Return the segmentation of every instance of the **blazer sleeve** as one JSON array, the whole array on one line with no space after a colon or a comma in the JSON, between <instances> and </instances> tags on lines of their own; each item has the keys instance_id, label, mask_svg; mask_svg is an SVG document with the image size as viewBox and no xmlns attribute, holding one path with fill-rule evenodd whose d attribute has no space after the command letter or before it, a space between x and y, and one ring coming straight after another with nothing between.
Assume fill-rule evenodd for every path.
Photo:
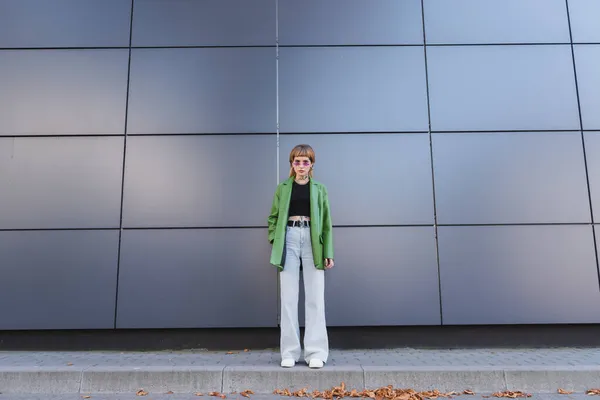
<instances>
[{"instance_id":1,"label":"blazer sleeve","mask_svg":"<svg viewBox=\"0 0 600 400\"><path fill-rule=\"evenodd\" d=\"M323 185L323 225L322 229L323 241L323 258L334 258L333 242L333 238L332 221L329 202L327 189Z\"/></svg>"},{"instance_id":2,"label":"blazer sleeve","mask_svg":"<svg viewBox=\"0 0 600 400\"><path fill-rule=\"evenodd\" d=\"M268 239L269 243L273 243L275 236L276 228L278 219L279 209L279 185L275 192L269 216L268 217Z\"/></svg>"}]
</instances>

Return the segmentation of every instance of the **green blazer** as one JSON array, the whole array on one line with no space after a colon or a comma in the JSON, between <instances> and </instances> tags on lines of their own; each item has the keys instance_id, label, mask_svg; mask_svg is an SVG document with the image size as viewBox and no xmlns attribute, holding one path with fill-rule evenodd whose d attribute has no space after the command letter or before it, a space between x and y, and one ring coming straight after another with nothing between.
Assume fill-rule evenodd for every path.
<instances>
[{"instance_id":1,"label":"green blazer","mask_svg":"<svg viewBox=\"0 0 600 400\"><path fill-rule=\"evenodd\" d=\"M311 178L309 182L310 188L310 214L311 221L310 225L311 241L314 262L317 269L324 269L324 258L334 258L333 246L332 225L327 189L324 185ZM274 196L270 213L268 219L268 240L273 246L269 262L283 271L285 258L285 241L290 200L294 178L290 177L278 185Z\"/></svg>"}]
</instances>

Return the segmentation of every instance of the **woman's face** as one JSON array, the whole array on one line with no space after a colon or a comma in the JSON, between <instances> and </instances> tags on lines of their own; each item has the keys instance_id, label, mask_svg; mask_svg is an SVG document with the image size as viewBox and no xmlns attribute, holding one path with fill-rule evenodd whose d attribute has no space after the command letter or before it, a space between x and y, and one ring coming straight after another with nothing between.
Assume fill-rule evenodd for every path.
<instances>
[{"instance_id":1,"label":"woman's face","mask_svg":"<svg viewBox=\"0 0 600 400\"><path fill-rule=\"evenodd\" d=\"M309 172L312 166L310 159L307 157L295 157L292 163L292 167L293 167L296 174L297 175L308 175Z\"/></svg>"}]
</instances>

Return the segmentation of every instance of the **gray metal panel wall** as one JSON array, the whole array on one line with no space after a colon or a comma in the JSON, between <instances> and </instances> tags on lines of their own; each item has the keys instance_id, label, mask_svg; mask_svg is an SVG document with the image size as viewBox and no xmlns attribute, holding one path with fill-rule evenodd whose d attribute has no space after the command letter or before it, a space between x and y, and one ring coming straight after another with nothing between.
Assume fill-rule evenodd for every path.
<instances>
[{"instance_id":1,"label":"gray metal panel wall","mask_svg":"<svg viewBox=\"0 0 600 400\"><path fill-rule=\"evenodd\" d=\"M88 47L129 46L130 20L131 0L1 0L0 5L0 48L42 48L65 47Z\"/></svg>"},{"instance_id":2,"label":"gray metal panel wall","mask_svg":"<svg viewBox=\"0 0 600 400\"><path fill-rule=\"evenodd\" d=\"M123 145L124 139L120 137L85 137L35 138L31 137L9 138L0 138L0 187L2 187L0 214L0 229L53 229L76 228L118 228L120 219Z\"/></svg>"},{"instance_id":3,"label":"gray metal panel wall","mask_svg":"<svg viewBox=\"0 0 600 400\"><path fill-rule=\"evenodd\" d=\"M133 136L128 138L123 211L123 226L127 228L152 227L233 227L264 226L272 196L271 190L276 179L276 155L273 149L275 135L243 136L230 135L204 136L187 136ZM250 166L257 180L241 179Z\"/></svg>"},{"instance_id":4,"label":"gray metal panel wall","mask_svg":"<svg viewBox=\"0 0 600 400\"><path fill-rule=\"evenodd\" d=\"M590 189L591 194L592 206L594 213L593 219L596 223L600 222L600 132L586 132L584 135L587 160Z\"/></svg>"},{"instance_id":5,"label":"gray metal panel wall","mask_svg":"<svg viewBox=\"0 0 600 400\"><path fill-rule=\"evenodd\" d=\"M570 43L569 26L566 10L565 0L504 0L500 1L480 0L424 0L425 14L425 24L428 44L454 44L477 43L481 44L536 43Z\"/></svg>"},{"instance_id":6,"label":"gray metal panel wall","mask_svg":"<svg viewBox=\"0 0 600 400\"><path fill-rule=\"evenodd\" d=\"M573 42L578 43L600 43L600 24L598 24L598 19L600 15L600 3L596 0L568 0L569 13L573 38Z\"/></svg>"},{"instance_id":7,"label":"gray metal panel wall","mask_svg":"<svg viewBox=\"0 0 600 400\"><path fill-rule=\"evenodd\" d=\"M422 44L423 39L421 0L378 0L375 7L373 2L362 0L330 0L326 1L314 0L297 1L293 0L279 0L278 17L279 27L278 36L280 45L373 45Z\"/></svg>"},{"instance_id":8,"label":"gray metal panel wall","mask_svg":"<svg viewBox=\"0 0 600 400\"><path fill-rule=\"evenodd\" d=\"M419 47L294 47L279 49L279 120L281 132L361 132L394 131L427 131L427 105L423 48Z\"/></svg>"},{"instance_id":9,"label":"gray metal panel wall","mask_svg":"<svg viewBox=\"0 0 600 400\"><path fill-rule=\"evenodd\" d=\"M72 50L56 49L58 50L0 50L0 74L3 78L0 93L0 135L122 134L124 129L127 88L128 51L124 49Z\"/></svg>"},{"instance_id":10,"label":"gray metal panel wall","mask_svg":"<svg viewBox=\"0 0 600 400\"><path fill-rule=\"evenodd\" d=\"M328 324L334 326L370 325L433 325L440 324L440 312L439 293L434 231L433 227L353 227L335 229L334 238L336 249L336 267L327 273L326 308ZM350 288L357 290L352 294L348 293Z\"/></svg>"},{"instance_id":11,"label":"gray metal panel wall","mask_svg":"<svg viewBox=\"0 0 600 400\"><path fill-rule=\"evenodd\" d=\"M460 130L568 130L579 128L578 110L571 49L570 45L508 46L471 46L433 47L428 49L429 87L432 129L437 131Z\"/></svg>"},{"instance_id":12,"label":"gray metal panel wall","mask_svg":"<svg viewBox=\"0 0 600 400\"><path fill-rule=\"evenodd\" d=\"M546 226L467 226L439 227L439 238L441 292L444 320L445 324L511 324L544 323L600 323L598 279L591 226Z\"/></svg>"},{"instance_id":13,"label":"gray metal panel wall","mask_svg":"<svg viewBox=\"0 0 600 400\"><path fill-rule=\"evenodd\" d=\"M275 45L276 17L275 0L254 0L250 2L241 0L206 0L200 1L178 0L161 0L157 1L137 0L134 4L135 25L133 25L132 46L244 46Z\"/></svg>"},{"instance_id":14,"label":"gray metal panel wall","mask_svg":"<svg viewBox=\"0 0 600 400\"><path fill-rule=\"evenodd\" d=\"M278 275L269 262L266 221L276 184L288 175L288 152L296 143L311 143L317 152L316 178L328 186L332 208L337 267L327 273L327 318L331 326L597 322L600 311L597 256L592 236L600 218L600 108L598 2L594 0L305 0L205 0L56 0L49 9L43 0L0 0L0 260L5 279L0 283L0 309L0 329L235 327L277 326ZM364 288L365 294L356 296L355 287Z\"/></svg>"},{"instance_id":15,"label":"gray metal panel wall","mask_svg":"<svg viewBox=\"0 0 600 400\"><path fill-rule=\"evenodd\" d=\"M439 224L575 223L591 223L591 217L585 172L584 157L580 134L571 132L505 133L433 134L434 169L436 186L436 204Z\"/></svg>"},{"instance_id":16,"label":"gray metal panel wall","mask_svg":"<svg viewBox=\"0 0 600 400\"><path fill-rule=\"evenodd\" d=\"M579 89L580 105L582 117L582 124L584 129L591 129L600 130L600 72L600 45L575 45L574 49L576 69L579 85Z\"/></svg>"},{"instance_id":17,"label":"gray metal panel wall","mask_svg":"<svg viewBox=\"0 0 600 400\"><path fill-rule=\"evenodd\" d=\"M115 230L94 231L90 230L66 230L64 231L0 231L0 264L3 274L0 284L0 329L12 330L31 329L104 329L113 327L114 322L119 232Z\"/></svg>"},{"instance_id":18,"label":"gray metal panel wall","mask_svg":"<svg viewBox=\"0 0 600 400\"><path fill-rule=\"evenodd\" d=\"M263 261L269 257L269 246L265 238L267 234L266 229L172 229L168 230L130 230L124 232L121 245L121 263L119 273L119 303L117 328L166 328L221 327L254 327L277 326L277 275L274 267L270 268Z\"/></svg>"},{"instance_id":19,"label":"gray metal panel wall","mask_svg":"<svg viewBox=\"0 0 600 400\"><path fill-rule=\"evenodd\" d=\"M132 49L128 126L128 134L152 133L216 133L275 132L276 107L275 56L276 52L274 48L173 48L169 49Z\"/></svg>"}]
</instances>

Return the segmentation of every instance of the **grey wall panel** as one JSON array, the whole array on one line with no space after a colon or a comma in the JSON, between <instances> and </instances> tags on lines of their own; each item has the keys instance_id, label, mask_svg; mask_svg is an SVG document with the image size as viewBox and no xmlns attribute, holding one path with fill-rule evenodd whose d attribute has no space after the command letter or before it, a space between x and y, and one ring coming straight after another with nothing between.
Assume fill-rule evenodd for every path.
<instances>
[{"instance_id":1,"label":"grey wall panel","mask_svg":"<svg viewBox=\"0 0 600 400\"><path fill-rule=\"evenodd\" d=\"M580 43L600 43L600 24L597 23L600 18L600 3L596 0L568 0L569 12L573 42Z\"/></svg>"},{"instance_id":2,"label":"grey wall panel","mask_svg":"<svg viewBox=\"0 0 600 400\"><path fill-rule=\"evenodd\" d=\"M425 79L424 52L422 47L343 47L339 48L280 48L279 53L279 72L280 132L330 132L405 131L427 130L428 124Z\"/></svg>"},{"instance_id":3,"label":"grey wall panel","mask_svg":"<svg viewBox=\"0 0 600 400\"><path fill-rule=\"evenodd\" d=\"M132 46L213 46L275 45L276 35L276 0L255 0L251 2L240 0L208 0L200 1L178 0L136 0L134 4L134 16Z\"/></svg>"},{"instance_id":4,"label":"grey wall panel","mask_svg":"<svg viewBox=\"0 0 600 400\"><path fill-rule=\"evenodd\" d=\"M434 169L438 223L443 224L551 223L591 222L582 143L580 133L571 132L565 133L537 133L433 134Z\"/></svg>"},{"instance_id":5,"label":"grey wall panel","mask_svg":"<svg viewBox=\"0 0 600 400\"><path fill-rule=\"evenodd\" d=\"M252 132L276 132L276 57L274 48L202 48L176 49L136 49L132 51L128 124L128 133L239 133Z\"/></svg>"},{"instance_id":6,"label":"grey wall panel","mask_svg":"<svg viewBox=\"0 0 600 400\"><path fill-rule=\"evenodd\" d=\"M433 47L428 49L428 64L432 130L562 130L579 129L579 121L571 50L569 45L526 46L480 46L458 47Z\"/></svg>"},{"instance_id":7,"label":"grey wall panel","mask_svg":"<svg viewBox=\"0 0 600 400\"><path fill-rule=\"evenodd\" d=\"M600 132L585 132L584 135L587 160L587 168L591 194L592 206L594 213L594 222L600 222ZM598 244L600 248L600 243L598 243Z\"/></svg>"},{"instance_id":8,"label":"grey wall panel","mask_svg":"<svg viewBox=\"0 0 600 400\"><path fill-rule=\"evenodd\" d=\"M343 45L394 44L423 44L421 0L378 0L374 2L363 0L330 0L325 2L317 0L296 1L292 0L278 0L278 11L279 45Z\"/></svg>"},{"instance_id":9,"label":"grey wall panel","mask_svg":"<svg viewBox=\"0 0 600 400\"><path fill-rule=\"evenodd\" d=\"M583 129L600 129L600 45L576 45L574 49L575 53L575 63L577 72L577 76Z\"/></svg>"},{"instance_id":10,"label":"grey wall panel","mask_svg":"<svg viewBox=\"0 0 600 400\"><path fill-rule=\"evenodd\" d=\"M2 190L0 212L0 229L102 228L119 228L123 154L123 138L115 137L77 138L0 138L0 186Z\"/></svg>"},{"instance_id":11,"label":"grey wall panel","mask_svg":"<svg viewBox=\"0 0 600 400\"><path fill-rule=\"evenodd\" d=\"M433 203L429 139L428 134L357 134L341 137L337 135L280 135L280 175L281 181L289 176L289 154L293 147L300 143L309 143L316 152L315 179L325 184L328 189L334 225L378 225L401 224L433 224Z\"/></svg>"},{"instance_id":12,"label":"grey wall panel","mask_svg":"<svg viewBox=\"0 0 600 400\"><path fill-rule=\"evenodd\" d=\"M135 227L266 226L276 182L276 141L274 135L249 136L153 136L128 138L125 177L123 214L124 227ZM254 178L248 179L249 170Z\"/></svg>"},{"instance_id":13,"label":"grey wall panel","mask_svg":"<svg viewBox=\"0 0 600 400\"><path fill-rule=\"evenodd\" d=\"M117 320L117 328L182 328L205 327L277 327L277 270L268 263L270 249L266 229L226 229L176 230L147 230L124 231L122 239Z\"/></svg>"},{"instance_id":14,"label":"grey wall panel","mask_svg":"<svg viewBox=\"0 0 600 400\"><path fill-rule=\"evenodd\" d=\"M432 325L440 323L439 285L433 227L402 227L364 228L336 228L334 235L336 250L336 266L326 273L326 309L328 326L404 325ZM354 295L349 295L348 290L356 291Z\"/></svg>"},{"instance_id":15,"label":"grey wall panel","mask_svg":"<svg viewBox=\"0 0 600 400\"><path fill-rule=\"evenodd\" d=\"M118 230L112 231L0 231L0 263L3 275L0 284L0 329L103 329L114 328L115 302L117 275Z\"/></svg>"},{"instance_id":16,"label":"grey wall panel","mask_svg":"<svg viewBox=\"0 0 600 400\"><path fill-rule=\"evenodd\" d=\"M128 54L127 50L107 50L54 50L50 51L14 50L0 51L0 74L3 78L3 86L0 92L0 134L16 135L23 134L111 134L124 133Z\"/></svg>"},{"instance_id":17,"label":"grey wall panel","mask_svg":"<svg viewBox=\"0 0 600 400\"><path fill-rule=\"evenodd\" d=\"M131 7L131 0L1 0L0 5L0 48L79 47L129 46Z\"/></svg>"},{"instance_id":18,"label":"grey wall panel","mask_svg":"<svg viewBox=\"0 0 600 400\"><path fill-rule=\"evenodd\" d=\"M569 29L566 5L564 0L458 0L451 1L443 0L424 0L425 20L426 35L428 44L442 43L447 44L490 43L570 43Z\"/></svg>"},{"instance_id":19,"label":"grey wall panel","mask_svg":"<svg viewBox=\"0 0 600 400\"><path fill-rule=\"evenodd\" d=\"M556 323L600 323L600 294L591 226L548 226L492 226L470 227L440 227L438 231L443 319L443 324L533 324Z\"/></svg>"}]
</instances>

